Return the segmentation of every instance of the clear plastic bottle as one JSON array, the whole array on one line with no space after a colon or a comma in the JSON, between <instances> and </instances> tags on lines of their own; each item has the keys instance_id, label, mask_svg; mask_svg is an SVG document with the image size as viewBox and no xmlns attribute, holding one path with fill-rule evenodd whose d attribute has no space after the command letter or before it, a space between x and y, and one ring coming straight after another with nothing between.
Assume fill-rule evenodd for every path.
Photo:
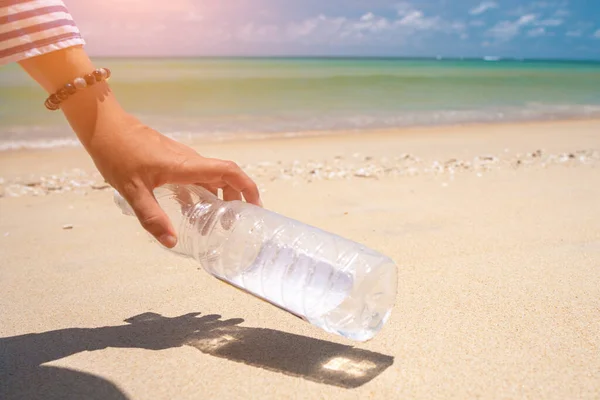
<instances>
[{"instance_id":1,"label":"clear plastic bottle","mask_svg":"<svg viewBox=\"0 0 600 400\"><path fill-rule=\"evenodd\" d=\"M197 260L205 270L217 278L273 304L327 331L357 341L365 341L373 338L389 318L395 300L397 288L397 268L392 260L362 245L261 208L241 201L225 202L202 187L191 185L165 185L154 190L155 197L172 222L178 233L178 244L172 251ZM115 201L125 214L134 215L129 204L115 191Z\"/></svg>"}]
</instances>

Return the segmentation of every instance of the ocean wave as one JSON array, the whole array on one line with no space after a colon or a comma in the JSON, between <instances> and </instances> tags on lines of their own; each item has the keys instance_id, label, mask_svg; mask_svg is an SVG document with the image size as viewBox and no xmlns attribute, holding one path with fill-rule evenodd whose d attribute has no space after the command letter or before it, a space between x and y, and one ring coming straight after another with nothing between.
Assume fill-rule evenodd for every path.
<instances>
[{"instance_id":1,"label":"ocean wave","mask_svg":"<svg viewBox=\"0 0 600 400\"><path fill-rule=\"evenodd\" d=\"M68 147L75 147L82 146L78 140L69 138L54 138L52 139L43 139L21 140L0 140L0 151L4 151L34 149L48 149Z\"/></svg>"},{"instance_id":2,"label":"ocean wave","mask_svg":"<svg viewBox=\"0 0 600 400\"><path fill-rule=\"evenodd\" d=\"M173 117L169 118L153 118L149 115L142 118L146 123L170 137L183 142L192 140L213 141L225 141L239 139L264 139L275 136L286 137L321 134L346 130L354 131L436 125L456 125L474 123L493 123L560 120L583 118L600 118L600 105L551 105L539 103L530 103L521 108L513 107L485 109L378 112L374 111L348 114L315 115L314 113L279 116L275 115L267 116L223 116L217 121L200 117L194 119ZM15 138L15 130L8 129L8 133L0 131L0 151L28 149L47 149L81 146L79 141L72 136L47 137L48 132L41 128L19 126L18 138ZM24 138L28 129L31 139ZM35 134L44 132L43 138Z\"/></svg>"}]
</instances>

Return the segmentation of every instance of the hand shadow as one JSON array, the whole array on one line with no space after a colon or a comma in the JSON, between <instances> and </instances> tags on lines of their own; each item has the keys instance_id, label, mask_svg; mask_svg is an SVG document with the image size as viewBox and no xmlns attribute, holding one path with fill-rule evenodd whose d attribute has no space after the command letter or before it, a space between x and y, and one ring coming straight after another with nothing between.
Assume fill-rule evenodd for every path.
<instances>
[{"instance_id":1,"label":"hand shadow","mask_svg":"<svg viewBox=\"0 0 600 400\"><path fill-rule=\"evenodd\" d=\"M164 317L154 313L146 313L127 319L125 325L87 329L83 328L73 328L4 338L0 338L0 398L89 399L121 400L127 398L115 385L99 377L63 368L42 365L80 352L99 350L107 347L158 350L184 346L190 346L210 355L325 384L346 388L356 388L370 381L393 364L393 357L344 345L269 329L241 327L242 319L221 320L219 315L208 315L198 318L199 312L172 318Z\"/></svg>"}]
</instances>

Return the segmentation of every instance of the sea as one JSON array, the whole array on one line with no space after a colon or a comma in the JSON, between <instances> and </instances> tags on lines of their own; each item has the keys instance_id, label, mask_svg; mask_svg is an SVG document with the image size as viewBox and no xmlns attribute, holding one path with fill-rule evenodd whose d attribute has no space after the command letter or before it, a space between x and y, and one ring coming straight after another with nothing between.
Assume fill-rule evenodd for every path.
<instances>
[{"instance_id":1,"label":"sea","mask_svg":"<svg viewBox=\"0 0 600 400\"><path fill-rule=\"evenodd\" d=\"M126 59L94 59L95 65L108 67L112 70L111 87L124 108L152 127L176 139L228 140L238 138L262 138L275 135L292 136L349 131L358 131L415 126L491 123L600 117L600 61L505 60L493 57L481 59L349 58L246 58ZM0 150L75 146L79 144L61 113L47 111L43 105L46 95L15 63L0 67Z\"/></svg>"}]
</instances>

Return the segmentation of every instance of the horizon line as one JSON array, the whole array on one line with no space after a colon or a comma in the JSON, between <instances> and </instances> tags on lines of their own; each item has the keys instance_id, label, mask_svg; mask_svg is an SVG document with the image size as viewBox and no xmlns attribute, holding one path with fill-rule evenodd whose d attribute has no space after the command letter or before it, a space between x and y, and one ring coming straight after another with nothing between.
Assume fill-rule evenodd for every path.
<instances>
[{"instance_id":1,"label":"horizon line","mask_svg":"<svg viewBox=\"0 0 600 400\"><path fill-rule=\"evenodd\" d=\"M596 63L600 62L600 58L574 58L560 57L556 58L550 57L526 57L504 56L489 55L481 56L444 56L440 55L428 56L407 56L385 55L279 55L275 54L271 55L245 55L233 54L231 55L90 55L90 58L125 59L365 59L412 60L459 60L466 61L475 60L479 61L484 60L492 62L513 61L562 61L592 62Z\"/></svg>"}]
</instances>

